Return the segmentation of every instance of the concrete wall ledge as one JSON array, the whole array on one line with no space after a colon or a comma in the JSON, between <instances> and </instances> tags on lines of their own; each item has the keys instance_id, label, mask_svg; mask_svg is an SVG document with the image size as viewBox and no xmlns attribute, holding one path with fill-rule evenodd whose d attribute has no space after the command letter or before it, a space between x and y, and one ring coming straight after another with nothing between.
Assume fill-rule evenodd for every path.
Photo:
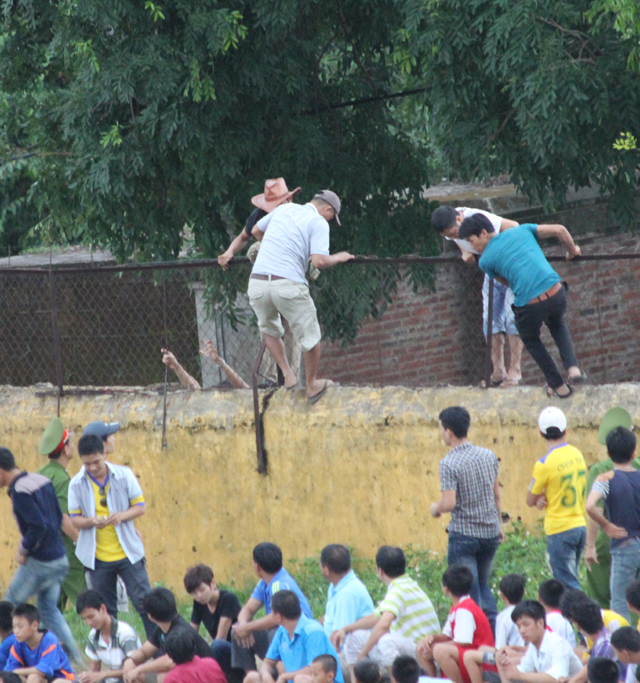
<instances>
[{"instance_id":1,"label":"concrete wall ledge","mask_svg":"<svg viewBox=\"0 0 640 683\"><path fill-rule=\"evenodd\" d=\"M139 525L145 543L152 581L163 581L181 591L181 578L186 567L201 561L212 564L221 582L246 581L252 577L251 548L262 539L279 543L287 557L314 556L327 542L344 542L370 557L382 542L440 550L446 545L445 520L431 520L427 504L439 495L438 463L447 450L439 438L438 413L448 405L464 405L472 415L471 441L494 450L500 459L504 510L533 528L541 514L525 507L524 499L534 462L547 452L537 428L537 416L544 406L555 404L565 411L569 425L568 440L582 450L589 464L605 455L596 439L601 415L617 404L634 414L640 398L639 383L579 387L569 400L547 399L540 386L485 390L471 387L412 389L401 387L367 388L334 387L313 407L306 402L303 391L262 393L268 476L257 474L252 391L170 391L167 400L167 449L161 449L163 398L157 389L98 390L61 397L61 418L78 439L84 426L96 418L121 422L114 462L131 465L145 491L147 510ZM20 466L33 471L46 462L36 451L42 432L57 409L57 398L50 384L27 388L0 387L0 445L12 449ZM0 496L0 534L4 551L0 557L0 587L11 577L17 536L8 498ZM81 465L76 457L68 469L73 476Z\"/></svg>"}]
</instances>

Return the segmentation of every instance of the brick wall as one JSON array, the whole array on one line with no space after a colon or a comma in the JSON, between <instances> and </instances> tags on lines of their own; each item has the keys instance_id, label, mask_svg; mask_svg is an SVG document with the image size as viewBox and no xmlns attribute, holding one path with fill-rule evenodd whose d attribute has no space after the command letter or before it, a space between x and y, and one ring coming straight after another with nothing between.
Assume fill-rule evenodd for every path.
<instances>
[{"instance_id":1,"label":"brick wall","mask_svg":"<svg viewBox=\"0 0 640 683\"><path fill-rule=\"evenodd\" d=\"M484 376L485 343L481 328L482 306L481 296L482 276L477 268L460 263L440 265L437 272L435 291L415 294L407 287L401 287L397 296L380 321L368 320L354 344L345 349L333 343L324 345L320 373L346 384L423 386L437 384L476 385ZM567 322L581 363L594 382L640 381L640 262L632 259L600 262L553 263L556 269L569 286ZM619 234L579 239L584 254L640 252L640 238ZM525 351L523 358L523 383L544 385L542 374ZM546 328L543 336L560 368L560 359ZM561 255L560 247L544 248L547 255Z\"/></svg>"}]
</instances>

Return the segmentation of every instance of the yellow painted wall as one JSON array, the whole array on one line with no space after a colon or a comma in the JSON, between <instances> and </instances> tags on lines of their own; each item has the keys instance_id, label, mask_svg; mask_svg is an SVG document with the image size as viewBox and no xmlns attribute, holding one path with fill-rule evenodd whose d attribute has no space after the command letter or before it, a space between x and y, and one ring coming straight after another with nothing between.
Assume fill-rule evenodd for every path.
<instances>
[{"instance_id":1,"label":"yellow painted wall","mask_svg":"<svg viewBox=\"0 0 640 683\"><path fill-rule=\"evenodd\" d=\"M538 387L487 391L473 388L408 389L333 388L315 407L307 404L301 391L293 395L280 390L270 399L264 421L269 463L269 476L257 474L251 391L175 392L168 397L168 449L161 450L162 398L148 391L62 398L61 417L78 438L84 425L97 418L121 422L114 462L131 466L140 480L146 499L146 514L137 523L145 543L151 581L162 581L182 594L183 570L197 562L211 563L218 579L224 583L252 581L251 547L264 539L279 543L286 558L315 556L326 543L339 542L353 546L362 555L373 557L379 544L408 545L441 551L446 547L445 518L436 521L428 515L428 504L438 496L438 462L447 452L439 437L437 415L448 405L464 405L472 415L471 441L494 450L501 460L503 509L533 528L541 513L526 508L524 501L534 462L547 450L536 427L539 411L550 403ZM41 434L56 410L56 398L36 394L35 390L0 387L0 445L12 450L20 466L33 471L47 461L36 453ZM569 441L581 449L590 464L603 455L596 438L599 420L608 408L620 404L633 414L640 392L639 384L581 388L570 401L557 401L569 418ZM18 538L8 496L0 495L0 588L4 588L16 567L13 557ZM69 468L73 476L81 465L76 457Z\"/></svg>"}]
</instances>

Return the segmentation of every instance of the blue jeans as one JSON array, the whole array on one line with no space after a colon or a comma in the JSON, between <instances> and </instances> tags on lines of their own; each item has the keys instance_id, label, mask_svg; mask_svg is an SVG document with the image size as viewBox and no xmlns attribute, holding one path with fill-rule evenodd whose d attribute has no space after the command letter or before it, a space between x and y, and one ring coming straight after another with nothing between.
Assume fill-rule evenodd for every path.
<instances>
[{"instance_id":1,"label":"blue jeans","mask_svg":"<svg viewBox=\"0 0 640 683\"><path fill-rule=\"evenodd\" d=\"M625 594L626 585L638 578L640 568L640 537L624 538L621 543L611 547L611 571L610 580L611 602L611 609L629 620L629 612Z\"/></svg>"},{"instance_id":2,"label":"blue jeans","mask_svg":"<svg viewBox=\"0 0 640 683\"><path fill-rule=\"evenodd\" d=\"M488 583L493 560L500 541L498 536L489 539L473 537L450 531L448 543L448 564L460 563L470 568L473 575L473 582L470 596L484 611L494 631L497 612L496 602Z\"/></svg>"},{"instance_id":3,"label":"blue jeans","mask_svg":"<svg viewBox=\"0 0 640 683\"><path fill-rule=\"evenodd\" d=\"M587 528L583 526L555 534L547 535L547 551L552 572L554 577L568 588L581 589L578 579L578 572L581 556L586 543Z\"/></svg>"},{"instance_id":4,"label":"blue jeans","mask_svg":"<svg viewBox=\"0 0 640 683\"><path fill-rule=\"evenodd\" d=\"M61 586L66 576L69 566L67 556L63 554L61 558L46 562L27 557L24 565L20 565L13 577L4 599L15 605L23 604L34 594L37 598L37 606L43 623L46 628L54 633L60 642L65 645L69 653L77 662L81 662L82 658L67 622L57 606L61 590Z\"/></svg>"},{"instance_id":5,"label":"blue jeans","mask_svg":"<svg viewBox=\"0 0 640 683\"><path fill-rule=\"evenodd\" d=\"M95 559L95 570L87 569L86 576L88 585L102 595L108 611L113 617L117 617L117 581L119 575L122 579L132 603L141 618L148 639L156 628L149 618L143 606L143 598L151 589L144 559L132 564L129 558L112 562L106 562Z\"/></svg>"}]
</instances>

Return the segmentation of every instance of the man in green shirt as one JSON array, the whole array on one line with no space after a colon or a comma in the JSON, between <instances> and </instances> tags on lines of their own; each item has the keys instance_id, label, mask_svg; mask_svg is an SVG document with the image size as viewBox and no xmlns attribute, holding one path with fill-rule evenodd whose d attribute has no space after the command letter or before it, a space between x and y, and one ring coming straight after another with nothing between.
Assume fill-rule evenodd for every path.
<instances>
[{"instance_id":1,"label":"man in green shirt","mask_svg":"<svg viewBox=\"0 0 640 683\"><path fill-rule=\"evenodd\" d=\"M587 565L587 584L586 591L589 596L598 602L603 609L610 609L610 573L611 567L610 540L595 521L588 519L588 533L585 554L585 561ZM624 409L620 407L614 407L605 414L601 422L598 435L598 443L605 445L608 433L618 427L631 428L632 422L630 414ZM588 475L586 495L590 493L597 476L601 475L614 469L612 459L608 458L591 466ZM635 458L632 462L633 467L640 470L640 458Z\"/></svg>"},{"instance_id":2,"label":"man in green shirt","mask_svg":"<svg viewBox=\"0 0 640 683\"><path fill-rule=\"evenodd\" d=\"M48 456L49 462L37 471L52 481L63 517L62 528L62 539L69 562L69 571L62 585L60 605L63 609L68 600L75 604L78 594L86 588L84 568L75 554L75 544L78 538L78 531L71 522L68 509L68 493L70 478L66 468L73 456L72 440L73 432L66 431L60 418L53 418L45 430L39 446L39 454Z\"/></svg>"}]
</instances>

